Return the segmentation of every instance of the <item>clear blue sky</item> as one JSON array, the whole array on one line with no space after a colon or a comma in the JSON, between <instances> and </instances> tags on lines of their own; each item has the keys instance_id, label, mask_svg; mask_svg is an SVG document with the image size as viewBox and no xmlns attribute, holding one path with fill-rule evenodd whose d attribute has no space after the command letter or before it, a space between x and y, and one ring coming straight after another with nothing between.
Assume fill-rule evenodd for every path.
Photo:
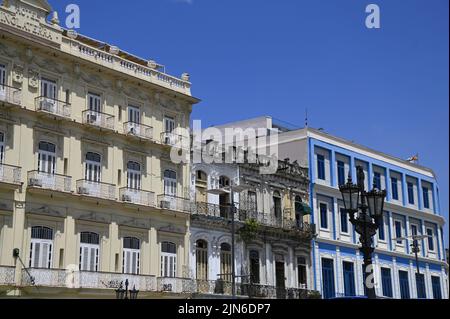
<instances>
[{"instance_id":1,"label":"clear blue sky","mask_svg":"<svg viewBox=\"0 0 450 319\"><path fill-rule=\"evenodd\" d=\"M420 163L435 170L440 185L442 210L448 221L449 167L449 67L448 0L365 0L150 0L128 0L125 5L105 0L55 0L49 2L59 11L61 21L65 20L64 7L70 3L77 3L81 9L81 33L99 39L146 58L151 58L167 66L168 73L178 75L188 71L191 75L194 95L204 101L195 107L193 118L202 120L206 126L263 115L268 115L303 126L305 107L309 109L310 125L334 134L402 158L419 153ZM365 28L365 6L371 3L377 3L381 9L381 30L369 30Z\"/></svg>"}]
</instances>

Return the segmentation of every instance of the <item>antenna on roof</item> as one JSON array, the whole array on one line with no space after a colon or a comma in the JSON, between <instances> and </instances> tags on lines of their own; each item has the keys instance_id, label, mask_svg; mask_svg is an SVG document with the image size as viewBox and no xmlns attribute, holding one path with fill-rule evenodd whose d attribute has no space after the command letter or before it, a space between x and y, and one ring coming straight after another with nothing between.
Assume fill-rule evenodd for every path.
<instances>
[{"instance_id":1,"label":"antenna on roof","mask_svg":"<svg viewBox=\"0 0 450 319\"><path fill-rule=\"evenodd\" d=\"M306 112L304 113L306 113L305 120L305 127L308 128L308 108L306 108Z\"/></svg>"}]
</instances>

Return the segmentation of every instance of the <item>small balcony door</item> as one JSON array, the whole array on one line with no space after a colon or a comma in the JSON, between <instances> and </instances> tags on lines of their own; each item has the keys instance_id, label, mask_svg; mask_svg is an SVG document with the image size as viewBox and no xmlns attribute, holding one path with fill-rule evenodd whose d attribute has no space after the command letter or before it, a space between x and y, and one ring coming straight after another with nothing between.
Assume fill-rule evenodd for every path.
<instances>
[{"instance_id":1,"label":"small balcony door","mask_svg":"<svg viewBox=\"0 0 450 319\"><path fill-rule=\"evenodd\" d=\"M98 154L89 152L86 156L85 169L85 176L86 186L89 188L87 192L91 195L95 195L100 196L101 168L101 156Z\"/></svg>"},{"instance_id":2,"label":"small balcony door","mask_svg":"<svg viewBox=\"0 0 450 319\"><path fill-rule=\"evenodd\" d=\"M0 100L4 101L5 99L6 101L6 89L5 85L7 84L6 79L6 66L1 64L0 65Z\"/></svg>"},{"instance_id":3,"label":"small balcony door","mask_svg":"<svg viewBox=\"0 0 450 319\"><path fill-rule=\"evenodd\" d=\"M46 142L39 142L38 161L38 169L40 181L38 181L42 187L51 189L55 187L56 182L55 178L56 166L56 147L54 144Z\"/></svg>"},{"instance_id":4,"label":"small balcony door","mask_svg":"<svg viewBox=\"0 0 450 319\"><path fill-rule=\"evenodd\" d=\"M99 235L95 233L88 232L84 232L80 234L80 248L79 267L80 271L84 271L97 272L99 267L99 258L100 244Z\"/></svg>"},{"instance_id":5,"label":"small balcony door","mask_svg":"<svg viewBox=\"0 0 450 319\"><path fill-rule=\"evenodd\" d=\"M141 166L140 164L136 162L130 161L127 165L127 190L128 188L127 195L127 196L131 197L126 199L134 203L139 203L140 201L140 195L142 176Z\"/></svg>"},{"instance_id":6,"label":"small balcony door","mask_svg":"<svg viewBox=\"0 0 450 319\"><path fill-rule=\"evenodd\" d=\"M129 132L128 133L136 135L140 135L141 113L139 107L129 106L128 109L128 128Z\"/></svg>"},{"instance_id":7,"label":"small balcony door","mask_svg":"<svg viewBox=\"0 0 450 319\"><path fill-rule=\"evenodd\" d=\"M174 278L176 277L177 265L177 259L176 246L174 243L168 242L162 242L161 245L161 277L165 277Z\"/></svg>"},{"instance_id":8,"label":"small balcony door","mask_svg":"<svg viewBox=\"0 0 450 319\"><path fill-rule=\"evenodd\" d=\"M50 269L52 265L53 245L53 230L49 228L43 227L37 226L39 227L32 227L31 232L30 254L29 267L32 268L45 268Z\"/></svg>"},{"instance_id":9,"label":"small balcony door","mask_svg":"<svg viewBox=\"0 0 450 319\"><path fill-rule=\"evenodd\" d=\"M138 275L140 270L140 240L136 238L128 237L123 238L123 267L122 272L125 274L133 274Z\"/></svg>"},{"instance_id":10,"label":"small balcony door","mask_svg":"<svg viewBox=\"0 0 450 319\"><path fill-rule=\"evenodd\" d=\"M41 81L41 96L45 98L40 101L40 109L47 112L51 113L55 113L56 112L57 104L56 99L57 95L57 91L56 82L54 81L42 78Z\"/></svg>"},{"instance_id":11,"label":"small balcony door","mask_svg":"<svg viewBox=\"0 0 450 319\"><path fill-rule=\"evenodd\" d=\"M164 143L167 144L171 145L175 143L174 137L172 135L175 129L175 122L174 118L169 117L165 117L164 120L164 132L166 133L164 139Z\"/></svg>"},{"instance_id":12,"label":"small balcony door","mask_svg":"<svg viewBox=\"0 0 450 319\"><path fill-rule=\"evenodd\" d=\"M88 109L89 111L86 116L87 123L95 125L100 126L101 122L101 110L102 112L101 103L101 98L99 95L92 93L88 93Z\"/></svg>"},{"instance_id":13,"label":"small balcony door","mask_svg":"<svg viewBox=\"0 0 450 319\"><path fill-rule=\"evenodd\" d=\"M176 197L177 183L177 176L176 172L170 170L166 170L164 173L164 194L172 197Z\"/></svg>"},{"instance_id":14,"label":"small balcony door","mask_svg":"<svg viewBox=\"0 0 450 319\"><path fill-rule=\"evenodd\" d=\"M0 165L4 162L4 158L5 142L5 136L3 132L0 132Z\"/></svg>"}]
</instances>

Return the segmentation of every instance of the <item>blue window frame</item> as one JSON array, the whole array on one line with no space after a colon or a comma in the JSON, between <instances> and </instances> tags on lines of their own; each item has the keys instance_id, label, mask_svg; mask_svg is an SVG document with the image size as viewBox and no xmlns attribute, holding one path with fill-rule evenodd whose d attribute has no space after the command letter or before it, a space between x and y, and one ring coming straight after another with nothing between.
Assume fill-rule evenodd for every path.
<instances>
[{"instance_id":1,"label":"blue window frame","mask_svg":"<svg viewBox=\"0 0 450 319\"><path fill-rule=\"evenodd\" d=\"M376 189L381 190L381 174L377 172L374 172L374 184L375 188L378 188Z\"/></svg>"},{"instance_id":2,"label":"blue window frame","mask_svg":"<svg viewBox=\"0 0 450 319\"><path fill-rule=\"evenodd\" d=\"M434 251L434 237L433 230L431 228L427 228L427 232L428 240L427 238L428 243L428 247L429 251Z\"/></svg>"},{"instance_id":3,"label":"blue window frame","mask_svg":"<svg viewBox=\"0 0 450 319\"><path fill-rule=\"evenodd\" d=\"M378 236L379 240L385 241L385 235L384 218L384 213L381 217L376 219L376 220L378 227Z\"/></svg>"},{"instance_id":4,"label":"blue window frame","mask_svg":"<svg viewBox=\"0 0 450 319\"><path fill-rule=\"evenodd\" d=\"M327 204L321 203L320 206L320 222L321 228L328 229L328 208Z\"/></svg>"},{"instance_id":5,"label":"blue window frame","mask_svg":"<svg viewBox=\"0 0 450 319\"><path fill-rule=\"evenodd\" d=\"M392 197L393 200L399 200L398 186L398 182L397 178L391 178Z\"/></svg>"},{"instance_id":6,"label":"blue window frame","mask_svg":"<svg viewBox=\"0 0 450 319\"><path fill-rule=\"evenodd\" d=\"M429 195L429 191L428 188L424 187L422 188L423 190L423 204L425 209L429 209L430 207Z\"/></svg>"},{"instance_id":7,"label":"blue window frame","mask_svg":"<svg viewBox=\"0 0 450 319\"><path fill-rule=\"evenodd\" d=\"M345 296L356 296L356 292L354 268L354 263L350 262L343 262L343 267L344 287L344 292Z\"/></svg>"},{"instance_id":8,"label":"blue window frame","mask_svg":"<svg viewBox=\"0 0 450 319\"><path fill-rule=\"evenodd\" d=\"M409 280L407 271L401 271L400 269L399 273L399 277L400 289L401 299L410 299Z\"/></svg>"},{"instance_id":9,"label":"blue window frame","mask_svg":"<svg viewBox=\"0 0 450 319\"><path fill-rule=\"evenodd\" d=\"M395 221L395 228L396 238L401 238L402 236L402 225L401 221ZM397 240L398 245L399 244L401 244L404 242L401 240Z\"/></svg>"},{"instance_id":10,"label":"blue window frame","mask_svg":"<svg viewBox=\"0 0 450 319\"><path fill-rule=\"evenodd\" d=\"M345 178L345 163L341 161L338 161L337 163L338 181L339 186L344 185L346 183Z\"/></svg>"},{"instance_id":11,"label":"blue window frame","mask_svg":"<svg viewBox=\"0 0 450 319\"><path fill-rule=\"evenodd\" d=\"M433 296L434 299L442 299L441 286L441 284L440 277L432 276L431 278L432 282L432 286Z\"/></svg>"},{"instance_id":12,"label":"blue window frame","mask_svg":"<svg viewBox=\"0 0 450 319\"><path fill-rule=\"evenodd\" d=\"M317 178L321 180L325 180L326 179L325 172L325 157L322 155L318 154L317 157L317 174L318 174Z\"/></svg>"},{"instance_id":13,"label":"blue window frame","mask_svg":"<svg viewBox=\"0 0 450 319\"><path fill-rule=\"evenodd\" d=\"M322 277L323 285L322 289L323 297L325 299L335 298L334 271L333 259L329 259L323 258L322 261Z\"/></svg>"},{"instance_id":14,"label":"blue window frame","mask_svg":"<svg viewBox=\"0 0 450 319\"><path fill-rule=\"evenodd\" d=\"M392 298L393 296L392 281L391 273L391 269L387 268L381 268L382 286L382 288L383 296L386 297Z\"/></svg>"},{"instance_id":15,"label":"blue window frame","mask_svg":"<svg viewBox=\"0 0 450 319\"><path fill-rule=\"evenodd\" d=\"M426 296L425 281L424 274L420 274L416 273L416 279L417 297L420 299L424 299L428 298Z\"/></svg>"},{"instance_id":16,"label":"blue window frame","mask_svg":"<svg viewBox=\"0 0 450 319\"><path fill-rule=\"evenodd\" d=\"M347 212L344 208L341 208L340 211L341 230L342 233L346 233L346 235L349 231L348 226L349 220Z\"/></svg>"},{"instance_id":17,"label":"blue window frame","mask_svg":"<svg viewBox=\"0 0 450 319\"><path fill-rule=\"evenodd\" d=\"M409 182L407 184L408 196L408 200L409 204L413 205L415 204L414 191L414 184Z\"/></svg>"}]
</instances>

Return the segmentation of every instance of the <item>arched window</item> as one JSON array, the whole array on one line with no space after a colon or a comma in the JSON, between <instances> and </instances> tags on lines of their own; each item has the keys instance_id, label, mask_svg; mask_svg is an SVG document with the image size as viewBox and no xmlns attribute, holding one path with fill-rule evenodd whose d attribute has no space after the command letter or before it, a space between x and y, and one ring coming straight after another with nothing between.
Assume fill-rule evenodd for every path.
<instances>
[{"instance_id":1,"label":"arched window","mask_svg":"<svg viewBox=\"0 0 450 319\"><path fill-rule=\"evenodd\" d=\"M301 226L300 225L303 220L303 206L301 197L297 195L296 197L295 195L295 214L297 225L297 226Z\"/></svg>"},{"instance_id":2,"label":"arched window","mask_svg":"<svg viewBox=\"0 0 450 319\"><path fill-rule=\"evenodd\" d=\"M4 159L4 152L5 146L4 139L5 141L4 134L3 132L2 132L0 132L0 164L3 163Z\"/></svg>"},{"instance_id":3,"label":"arched window","mask_svg":"<svg viewBox=\"0 0 450 319\"><path fill-rule=\"evenodd\" d=\"M51 175L55 174L56 166L56 146L53 144L48 142L42 141L39 143L38 150L38 171L42 173L52 174Z\"/></svg>"},{"instance_id":4,"label":"arched window","mask_svg":"<svg viewBox=\"0 0 450 319\"><path fill-rule=\"evenodd\" d=\"M279 191L275 191L273 194L274 213L276 218L281 218L282 214L282 205L281 196Z\"/></svg>"},{"instance_id":5,"label":"arched window","mask_svg":"<svg viewBox=\"0 0 450 319\"><path fill-rule=\"evenodd\" d=\"M231 282L232 278L231 274L232 272L232 261L231 246L226 243L222 243L220 247L220 267L221 277L224 281L229 282Z\"/></svg>"},{"instance_id":6,"label":"arched window","mask_svg":"<svg viewBox=\"0 0 450 319\"><path fill-rule=\"evenodd\" d=\"M221 176L219 179L219 188L225 188L230 186L230 180L229 178L225 176Z\"/></svg>"},{"instance_id":7,"label":"arched window","mask_svg":"<svg viewBox=\"0 0 450 319\"><path fill-rule=\"evenodd\" d=\"M89 271L94 272L98 271L99 261L100 237L97 233L89 232L81 232L80 235L80 246L79 267L80 271Z\"/></svg>"},{"instance_id":8,"label":"arched window","mask_svg":"<svg viewBox=\"0 0 450 319\"><path fill-rule=\"evenodd\" d=\"M196 190L196 198L195 198L198 203L206 203L207 201L207 174L200 170L196 172L196 184L195 182Z\"/></svg>"},{"instance_id":9,"label":"arched window","mask_svg":"<svg viewBox=\"0 0 450 319\"><path fill-rule=\"evenodd\" d=\"M36 226L31 228L31 236L30 253L29 268L46 268L50 269L52 265L53 243L53 231L51 228L40 226Z\"/></svg>"},{"instance_id":10,"label":"arched window","mask_svg":"<svg viewBox=\"0 0 450 319\"><path fill-rule=\"evenodd\" d=\"M125 274L139 274L140 268L140 241L138 238L130 237L123 237L123 263L122 272Z\"/></svg>"},{"instance_id":11,"label":"arched window","mask_svg":"<svg viewBox=\"0 0 450 319\"><path fill-rule=\"evenodd\" d=\"M96 153L89 152L86 154L85 173L85 180L88 181L92 182L97 183L101 182L101 155L100 155Z\"/></svg>"},{"instance_id":12,"label":"arched window","mask_svg":"<svg viewBox=\"0 0 450 319\"><path fill-rule=\"evenodd\" d=\"M260 284L260 261L259 252L255 250L251 250L249 253L250 269L250 278L252 283Z\"/></svg>"},{"instance_id":13,"label":"arched window","mask_svg":"<svg viewBox=\"0 0 450 319\"><path fill-rule=\"evenodd\" d=\"M162 242L161 245L161 277L169 277L173 278L176 277L177 263L176 245L174 243L168 242Z\"/></svg>"},{"instance_id":14,"label":"arched window","mask_svg":"<svg viewBox=\"0 0 450 319\"><path fill-rule=\"evenodd\" d=\"M170 196L176 196L177 190L177 173L174 171L170 170L166 170L164 173L164 194Z\"/></svg>"},{"instance_id":15,"label":"arched window","mask_svg":"<svg viewBox=\"0 0 450 319\"><path fill-rule=\"evenodd\" d=\"M198 240L196 243L196 276L197 280L208 280L208 244L206 241L202 240Z\"/></svg>"},{"instance_id":16,"label":"arched window","mask_svg":"<svg viewBox=\"0 0 450 319\"><path fill-rule=\"evenodd\" d=\"M197 170L196 177L196 182L198 183L202 183L203 181L203 183L207 182L207 174L204 172L200 170L198 172Z\"/></svg>"},{"instance_id":17,"label":"arched window","mask_svg":"<svg viewBox=\"0 0 450 319\"><path fill-rule=\"evenodd\" d=\"M129 161L127 165L127 188L131 189L140 190L141 188L141 183L142 177L141 166L138 162Z\"/></svg>"}]
</instances>

